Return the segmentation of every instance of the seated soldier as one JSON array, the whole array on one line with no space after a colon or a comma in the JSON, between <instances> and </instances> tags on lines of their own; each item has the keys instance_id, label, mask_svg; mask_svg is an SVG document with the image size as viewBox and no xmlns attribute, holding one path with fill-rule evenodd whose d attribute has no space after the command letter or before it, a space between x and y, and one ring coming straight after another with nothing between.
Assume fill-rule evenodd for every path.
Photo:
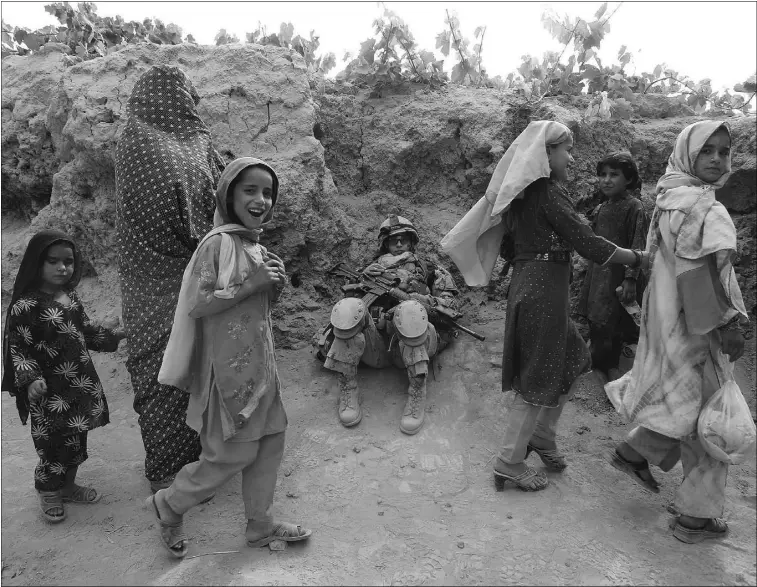
<instances>
[{"instance_id":1,"label":"seated soldier","mask_svg":"<svg viewBox=\"0 0 757 587\"><path fill-rule=\"evenodd\" d=\"M347 427L356 426L362 419L361 398L357 383L357 367L360 362L377 369L392 365L406 369L409 379L408 398L400 424L401 431L411 435L419 432L424 420L427 378L430 360L449 344L455 333L432 317L431 322L423 304L453 318L457 317L456 298L458 291L450 274L444 269L428 262L414 253L419 237L412 223L401 216L391 215L380 226L378 257L362 271L365 276L390 278L409 299L402 302L389 294L374 297L369 295L364 298L369 304L359 297L347 297L336 303L332 311L331 324L324 329L318 343L318 356L326 368L339 373L340 393L338 411L340 421ZM356 296L361 296L360 290L352 286Z\"/></svg>"}]
</instances>

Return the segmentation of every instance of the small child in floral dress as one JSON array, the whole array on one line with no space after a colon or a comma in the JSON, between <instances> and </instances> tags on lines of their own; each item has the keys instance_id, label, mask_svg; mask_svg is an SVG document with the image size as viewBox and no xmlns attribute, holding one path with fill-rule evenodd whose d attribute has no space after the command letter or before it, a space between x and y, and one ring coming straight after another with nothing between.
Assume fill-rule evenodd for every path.
<instances>
[{"instance_id":1,"label":"small child in floral dress","mask_svg":"<svg viewBox=\"0 0 757 587\"><path fill-rule=\"evenodd\" d=\"M102 497L94 488L76 485L75 478L79 467L87 458L87 432L109 423L109 413L102 386L87 350L114 352L125 335L122 328L111 330L91 323L75 290L81 276L81 259L73 240L64 233L46 230L35 234L29 242L15 280L12 299L7 311L3 341L4 352L2 389L15 397L22 424L31 416L31 434L39 459L34 476L43 518L57 524L65 519L64 502L95 503Z\"/></svg>"}]
</instances>

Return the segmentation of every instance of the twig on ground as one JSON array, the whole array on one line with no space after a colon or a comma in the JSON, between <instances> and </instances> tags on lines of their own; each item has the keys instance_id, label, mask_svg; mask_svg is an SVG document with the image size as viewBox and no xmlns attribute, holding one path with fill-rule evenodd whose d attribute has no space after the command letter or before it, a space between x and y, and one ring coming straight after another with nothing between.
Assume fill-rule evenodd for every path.
<instances>
[{"instance_id":1,"label":"twig on ground","mask_svg":"<svg viewBox=\"0 0 757 587\"><path fill-rule=\"evenodd\" d=\"M199 557L213 555L230 554L234 553L238 553L241 551L235 550L233 551L223 551L203 553L185 557L184 561L185 560Z\"/></svg>"}]
</instances>

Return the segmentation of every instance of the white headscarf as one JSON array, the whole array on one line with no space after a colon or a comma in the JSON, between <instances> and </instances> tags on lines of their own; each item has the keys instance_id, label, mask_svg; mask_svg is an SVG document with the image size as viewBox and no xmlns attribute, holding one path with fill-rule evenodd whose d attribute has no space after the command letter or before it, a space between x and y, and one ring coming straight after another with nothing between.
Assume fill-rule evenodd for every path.
<instances>
[{"instance_id":1,"label":"white headscarf","mask_svg":"<svg viewBox=\"0 0 757 587\"><path fill-rule=\"evenodd\" d=\"M498 255L500 247L506 228L502 220L502 214L507 211L514 199L522 197L524 189L538 179L549 176L551 172L545 146L561 143L572 137L571 131L563 124L553 121L534 121L516 138L498 164L484 195L441 241L441 248L455 263L469 286L487 286Z\"/></svg>"}]
</instances>

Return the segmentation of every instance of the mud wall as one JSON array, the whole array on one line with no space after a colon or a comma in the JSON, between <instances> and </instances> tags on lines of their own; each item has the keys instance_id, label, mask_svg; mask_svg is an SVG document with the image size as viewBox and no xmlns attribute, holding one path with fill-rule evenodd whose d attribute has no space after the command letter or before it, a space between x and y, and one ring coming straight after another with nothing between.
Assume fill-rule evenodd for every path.
<instances>
[{"instance_id":1,"label":"mud wall","mask_svg":"<svg viewBox=\"0 0 757 587\"><path fill-rule=\"evenodd\" d=\"M182 66L201 95L200 112L211 130L216 148L228 160L247 154L267 159L279 172L282 187L278 215L265 243L282 255L295 279L276 314L284 345L308 338L339 290L323 273L334 260L346 260L356 265L366 262L375 250L377 228L388 213L398 212L415 222L424 240L422 251L445 263L437 242L483 193L494 167L510 143L532 119L554 119L565 123L576 133L575 166L568 186L583 210L593 203L595 163L609 150L630 149L639 163L645 185L642 196L648 207L655 181L661 175L678 131L696 119L685 107L655 95L640 105L631 121L583 122L581 99L548 99L534 109L511 94L494 90L450 87L432 91L419 87L406 94L369 98L369 92L330 83L312 91L303 60L297 53L271 46L243 45L214 47L149 45L128 48L104 58L68 66L64 46L48 45L39 55L2 60L2 214L21 216L29 221L28 235L3 248L2 291L7 296L26 240L36 230L51 226L70 232L81 244L90 274L115 281L114 151L125 120L127 99L136 79L154 63ZM719 196L732 213L739 232L739 277L749 309L754 313L755 137L755 118L729 119L734 131L734 174ZM485 292L464 290L472 318ZM585 266L577 260L576 277L579 282Z\"/></svg>"}]
</instances>

